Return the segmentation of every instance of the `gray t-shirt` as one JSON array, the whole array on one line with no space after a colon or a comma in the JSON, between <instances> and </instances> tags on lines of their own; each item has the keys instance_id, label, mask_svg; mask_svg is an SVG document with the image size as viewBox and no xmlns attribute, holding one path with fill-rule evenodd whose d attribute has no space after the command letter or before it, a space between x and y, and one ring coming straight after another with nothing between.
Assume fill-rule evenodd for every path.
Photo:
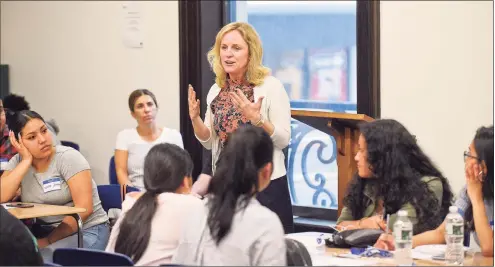
<instances>
[{"instance_id":1,"label":"gray t-shirt","mask_svg":"<svg viewBox=\"0 0 495 267\"><path fill-rule=\"evenodd\" d=\"M173 257L172 263L190 266L203 266L207 265L222 266L286 266L286 249L284 231L279 218L274 212L263 206L254 198L250 199L247 206L243 211L238 208L233 218L230 230L221 242L217 245L208 227L207 219L209 211L207 198L203 205L197 207L193 210L190 210L190 215L186 220L185 224L182 229L182 233L178 243L177 251Z\"/></svg>"},{"instance_id":2,"label":"gray t-shirt","mask_svg":"<svg viewBox=\"0 0 495 267\"><path fill-rule=\"evenodd\" d=\"M53 205L62 205L74 207L74 205L68 184L68 180L81 171L90 170L90 167L87 161L80 152L72 148L63 146L56 146L56 152L47 170L42 173L36 173L35 169L31 166L22 180L21 185L21 197L23 202L48 204ZM107 215L102 208L96 185L92 178L92 188L93 212L82 225L84 229L109 221ZM42 223L57 225L63 220L64 216L50 216L38 218ZM8 163L6 170L13 170L20 161L20 155L16 154Z\"/></svg>"}]
</instances>

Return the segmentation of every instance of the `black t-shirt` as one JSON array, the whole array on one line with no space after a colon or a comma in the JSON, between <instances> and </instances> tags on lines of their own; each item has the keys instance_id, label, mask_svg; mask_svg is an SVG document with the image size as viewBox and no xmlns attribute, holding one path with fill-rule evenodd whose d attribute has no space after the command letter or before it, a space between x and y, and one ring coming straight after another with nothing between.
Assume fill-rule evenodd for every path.
<instances>
[{"instance_id":1,"label":"black t-shirt","mask_svg":"<svg viewBox=\"0 0 495 267\"><path fill-rule=\"evenodd\" d=\"M2 206L0 204L0 249L1 253L0 260L0 266L11 266L15 265L20 266L40 266L44 265L43 261L39 252L37 245L37 241L25 225Z\"/></svg>"}]
</instances>

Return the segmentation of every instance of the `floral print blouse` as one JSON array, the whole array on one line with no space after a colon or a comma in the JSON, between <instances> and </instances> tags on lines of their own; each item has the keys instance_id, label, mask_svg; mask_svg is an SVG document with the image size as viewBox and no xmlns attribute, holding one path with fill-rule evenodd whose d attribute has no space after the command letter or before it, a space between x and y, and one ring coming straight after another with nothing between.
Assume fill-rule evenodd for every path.
<instances>
[{"instance_id":1,"label":"floral print blouse","mask_svg":"<svg viewBox=\"0 0 495 267\"><path fill-rule=\"evenodd\" d=\"M226 87L222 89L215 99L212 102L210 106L211 110L214 115L213 127L220 140L222 148L223 148L227 141L228 135L236 130L240 126L251 122L243 115L241 110L233 103L229 92L235 92L235 90L240 89L249 100L249 101L254 102L254 85L243 82L237 82L227 79Z\"/></svg>"}]
</instances>

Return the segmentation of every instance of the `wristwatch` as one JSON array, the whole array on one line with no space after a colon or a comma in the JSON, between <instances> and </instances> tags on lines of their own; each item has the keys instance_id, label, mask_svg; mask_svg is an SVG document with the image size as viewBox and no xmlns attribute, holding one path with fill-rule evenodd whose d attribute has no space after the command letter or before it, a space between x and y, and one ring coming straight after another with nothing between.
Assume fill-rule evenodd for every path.
<instances>
[{"instance_id":1,"label":"wristwatch","mask_svg":"<svg viewBox=\"0 0 495 267\"><path fill-rule=\"evenodd\" d=\"M262 114L260 112L260 117L259 121L254 124L256 127L261 127L264 123L265 122Z\"/></svg>"}]
</instances>

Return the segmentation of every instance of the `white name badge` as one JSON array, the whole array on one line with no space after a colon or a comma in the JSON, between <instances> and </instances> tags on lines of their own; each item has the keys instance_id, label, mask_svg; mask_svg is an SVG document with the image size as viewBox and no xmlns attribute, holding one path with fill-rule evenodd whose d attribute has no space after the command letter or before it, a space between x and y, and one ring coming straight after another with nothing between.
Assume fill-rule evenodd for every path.
<instances>
[{"instance_id":1,"label":"white name badge","mask_svg":"<svg viewBox=\"0 0 495 267\"><path fill-rule=\"evenodd\" d=\"M5 158L0 158L0 171L2 171L6 170L8 162L9 161Z\"/></svg>"},{"instance_id":2,"label":"white name badge","mask_svg":"<svg viewBox=\"0 0 495 267\"><path fill-rule=\"evenodd\" d=\"M61 188L61 178L57 177L55 178L51 178L47 180L43 181L43 187L44 193L62 189Z\"/></svg>"}]
</instances>

